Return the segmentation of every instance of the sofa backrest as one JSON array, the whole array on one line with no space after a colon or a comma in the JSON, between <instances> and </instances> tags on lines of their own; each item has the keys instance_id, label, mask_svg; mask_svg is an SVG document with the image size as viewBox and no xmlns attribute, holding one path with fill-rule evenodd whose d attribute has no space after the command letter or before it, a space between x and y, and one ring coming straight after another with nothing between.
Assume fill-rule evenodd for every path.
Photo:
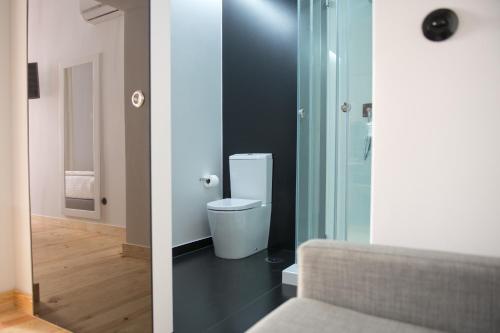
<instances>
[{"instance_id":1,"label":"sofa backrest","mask_svg":"<svg viewBox=\"0 0 500 333\"><path fill-rule=\"evenodd\" d=\"M305 242L299 249L299 277L298 296L319 300L368 314L449 332L462 333L500 332L500 258L493 258L371 245L354 245L349 243L321 240Z\"/></svg>"}]
</instances>

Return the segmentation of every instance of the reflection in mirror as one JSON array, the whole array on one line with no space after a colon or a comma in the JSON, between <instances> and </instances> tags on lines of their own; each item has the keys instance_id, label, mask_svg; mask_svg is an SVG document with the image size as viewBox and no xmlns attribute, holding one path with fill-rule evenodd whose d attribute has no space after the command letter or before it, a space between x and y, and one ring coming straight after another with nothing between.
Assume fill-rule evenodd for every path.
<instances>
[{"instance_id":1,"label":"reflection in mirror","mask_svg":"<svg viewBox=\"0 0 500 333\"><path fill-rule=\"evenodd\" d=\"M60 69L60 86L63 86L60 104L63 128L62 129L62 138L64 170L63 181L64 185L63 198L64 211L66 216L74 216L98 219L100 215L100 206L95 203L99 201L99 158L100 146L99 137L93 128L99 129L98 94L94 94L94 87L99 90L98 80L99 76L98 57L94 56L89 62L72 65L62 65Z\"/></svg>"},{"instance_id":2,"label":"reflection in mirror","mask_svg":"<svg viewBox=\"0 0 500 333\"><path fill-rule=\"evenodd\" d=\"M29 150L34 312L42 318L72 332L127 332L147 333L152 331L151 247L149 93L149 0L28 0L28 61L38 65L39 98L29 100ZM131 102L132 93L137 90L143 91L145 98L143 105L136 109Z\"/></svg>"}]
</instances>

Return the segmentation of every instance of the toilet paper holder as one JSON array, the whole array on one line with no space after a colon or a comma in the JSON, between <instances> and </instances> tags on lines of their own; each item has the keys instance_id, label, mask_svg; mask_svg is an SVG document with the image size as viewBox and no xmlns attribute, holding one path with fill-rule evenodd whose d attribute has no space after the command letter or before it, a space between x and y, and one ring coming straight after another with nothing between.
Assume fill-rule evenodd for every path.
<instances>
[{"instance_id":1,"label":"toilet paper holder","mask_svg":"<svg viewBox=\"0 0 500 333\"><path fill-rule=\"evenodd\" d=\"M206 188L217 187L220 181L218 177L215 175L209 175L201 177L200 177L199 181L203 183L203 184Z\"/></svg>"},{"instance_id":2,"label":"toilet paper holder","mask_svg":"<svg viewBox=\"0 0 500 333\"><path fill-rule=\"evenodd\" d=\"M210 184L211 182L211 181L210 177L202 177L198 180L206 184Z\"/></svg>"}]
</instances>

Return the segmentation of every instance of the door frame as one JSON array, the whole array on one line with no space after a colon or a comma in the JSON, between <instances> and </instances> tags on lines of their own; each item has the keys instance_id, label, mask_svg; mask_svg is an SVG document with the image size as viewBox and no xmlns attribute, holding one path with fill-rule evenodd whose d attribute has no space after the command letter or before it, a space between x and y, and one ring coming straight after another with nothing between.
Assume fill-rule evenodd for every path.
<instances>
[{"instance_id":1,"label":"door frame","mask_svg":"<svg viewBox=\"0 0 500 333\"><path fill-rule=\"evenodd\" d=\"M151 70L151 102L151 189L152 223L152 265L153 287L153 324L154 332L173 332L173 304L172 281L172 190L171 171L172 167L171 132L171 97L170 38L170 0L151 0L150 7Z\"/></svg>"}]
</instances>

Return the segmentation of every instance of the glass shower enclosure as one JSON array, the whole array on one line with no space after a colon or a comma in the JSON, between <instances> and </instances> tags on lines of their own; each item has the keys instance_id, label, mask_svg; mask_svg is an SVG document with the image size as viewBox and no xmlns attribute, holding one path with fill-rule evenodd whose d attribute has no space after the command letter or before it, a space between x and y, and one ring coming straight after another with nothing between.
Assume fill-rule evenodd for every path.
<instances>
[{"instance_id":1,"label":"glass shower enclosure","mask_svg":"<svg viewBox=\"0 0 500 333\"><path fill-rule=\"evenodd\" d=\"M296 246L309 239L322 238L368 243L370 235L370 202L372 91L372 4L370 0L298 0L299 33L298 38L298 70L297 157Z\"/></svg>"}]
</instances>

